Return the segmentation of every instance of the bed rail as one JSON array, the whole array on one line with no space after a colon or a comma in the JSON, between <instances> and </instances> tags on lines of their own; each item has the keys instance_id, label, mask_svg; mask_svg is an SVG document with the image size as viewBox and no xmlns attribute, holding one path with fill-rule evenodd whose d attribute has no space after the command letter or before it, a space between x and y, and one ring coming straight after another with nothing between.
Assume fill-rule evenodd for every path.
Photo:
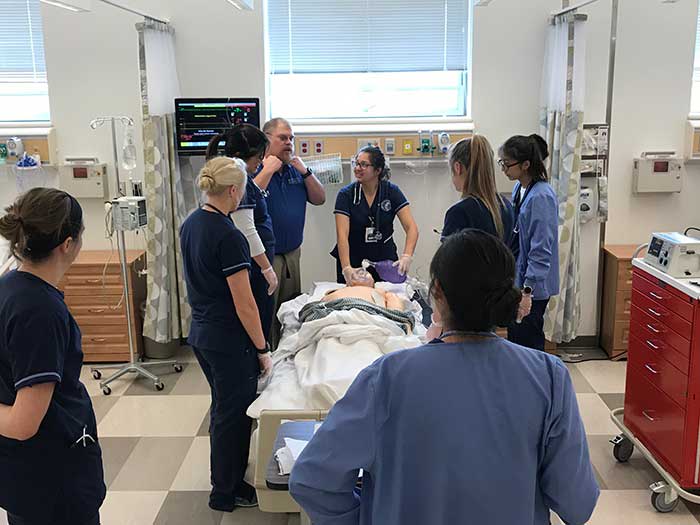
<instances>
[{"instance_id":1,"label":"bed rail","mask_svg":"<svg viewBox=\"0 0 700 525\"><path fill-rule=\"evenodd\" d=\"M288 513L296 513L300 511L299 506L286 491L273 491L268 488L266 482L266 473L268 464L274 453L273 449L280 425L287 421L323 421L326 417L328 412L323 410L263 410L260 415L257 439L255 444L256 450L255 456L256 460L254 478L254 486L257 492L260 510L265 512Z\"/></svg>"}]
</instances>

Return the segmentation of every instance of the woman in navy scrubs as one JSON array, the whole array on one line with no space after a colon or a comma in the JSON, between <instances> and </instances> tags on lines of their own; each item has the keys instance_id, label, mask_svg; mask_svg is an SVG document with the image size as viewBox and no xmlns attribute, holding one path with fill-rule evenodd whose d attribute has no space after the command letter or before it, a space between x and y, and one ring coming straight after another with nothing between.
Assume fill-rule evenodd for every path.
<instances>
[{"instance_id":1,"label":"woman in navy scrubs","mask_svg":"<svg viewBox=\"0 0 700 525\"><path fill-rule=\"evenodd\" d=\"M0 234L9 241L13 254L21 263L18 269L0 278L0 507L7 511L9 525L99 525L99 509L105 497L102 455L97 439L96 419L89 395L79 379L83 359L80 331L64 302L63 293L56 287L81 250L83 229L82 208L72 196L56 189L36 188L20 196L0 220Z\"/></svg>"},{"instance_id":2,"label":"woman in navy scrubs","mask_svg":"<svg viewBox=\"0 0 700 525\"><path fill-rule=\"evenodd\" d=\"M440 246L431 264L431 296L445 323L445 333L428 345L385 355L360 373L343 398L338 401L294 465L289 482L290 493L316 525L452 525L464 523L483 525L549 525L551 509L567 524L584 525L593 513L599 493L573 386L566 366L557 357L522 347L498 337L493 330L514 320L522 292L514 286L514 257L498 238L473 228L451 236ZM359 472L363 470L361 492L356 489Z\"/></svg>"},{"instance_id":3,"label":"woman in navy scrubs","mask_svg":"<svg viewBox=\"0 0 700 525\"><path fill-rule=\"evenodd\" d=\"M517 259L516 272L516 282L523 292L523 300L519 314L520 322L511 324L508 329L508 339L518 344L543 351L545 346L544 317L550 297L557 295L559 290L558 225L559 221L558 198L548 181L547 171L544 162L548 156L548 146L543 138L536 134L528 136L513 136L501 146L499 165L510 181L518 181L513 191L513 202L515 213L515 228L511 247Z\"/></svg>"},{"instance_id":4,"label":"woman in navy scrubs","mask_svg":"<svg viewBox=\"0 0 700 525\"><path fill-rule=\"evenodd\" d=\"M245 196L236 210L231 216L236 226L245 236L248 241L251 257L253 261L251 269L251 285L258 307L265 337L269 338L274 312L274 293L280 283L272 265L275 253L275 240L271 218L269 214L264 192L255 183L252 175L266 171L274 173L281 168L282 162L275 156L265 156L269 145L267 135L251 124L240 124L212 138L206 153L207 159L217 157L222 139L224 142L224 156L242 159L246 164L248 175Z\"/></svg>"},{"instance_id":5,"label":"woman in navy scrubs","mask_svg":"<svg viewBox=\"0 0 700 525\"><path fill-rule=\"evenodd\" d=\"M368 146L361 149L352 164L357 181L339 190L334 213L336 220L337 244L331 255L337 259L337 274L338 282L350 285L356 284L352 276L365 259L375 262L390 260L394 261L401 274L407 274L410 268L419 235L418 227L411 213L409 202L398 187L389 181L390 171L386 164L385 156L379 147ZM394 219L398 217L406 233L406 242L403 254L399 258L393 237L394 231ZM372 277L379 280L375 272Z\"/></svg>"},{"instance_id":6,"label":"woman in navy scrubs","mask_svg":"<svg viewBox=\"0 0 700 525\"><path fill-rule=\"evenodd\" d=\"M446 213L442 233L442 240L453 234L468 228L476 228L496 236L509 245L513 234L513 210L511 204L499 195L496 188L493 151L487 139L479 134L473 137L461 140L452 146L449 155L449 163L452 174L452 181L456 190L461 193L462 199L451 207Z\"/></svg>"},{"instance_id":7,"label":"woman in navy scrubs","mask_svg":"<svg viewBox=\"0 0 700 525\"><path fill-rule=\"evenodd\" d=\"M185 279L192 312L192 321L188 340L211 387L212 397L210 432L212 489L209 505L212 509L230 512L236 507L248 507L257 505L255 490L243 480L247 465L252 421L246 415L247 408L255 399L259 373L269 374L272 365L269 350L263 331L249 276L251 262L248 242L230 218L244 197L247 177L245 164L239 159L218 157L208 161L200 173L197 183L205 196L205 204L190 215L182 225L180 234Z\"/></svg>"}]
</instances>

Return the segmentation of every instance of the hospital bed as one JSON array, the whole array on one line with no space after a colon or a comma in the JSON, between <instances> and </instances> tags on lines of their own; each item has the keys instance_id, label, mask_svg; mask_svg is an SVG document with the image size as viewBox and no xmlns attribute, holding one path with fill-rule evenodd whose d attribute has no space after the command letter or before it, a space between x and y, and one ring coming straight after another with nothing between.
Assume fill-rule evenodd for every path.
<instances>
[{"instance_id":1,"label":"hospital bed","mask_svg":"<svg viewBox=\"0 0 700 525\"><path fill-rule=\"evenodd\" d=\"M358 310L335 312L322 319L300 324L299 313L308 303L320 300L328 292L342 287L336 283L317 283L311 292L282 305L278 316L284 328L283 335L277 350L273 355L273 372L268 383L257 400L248 408L248 415L257 421L257 428L252 437L250 462L247 478L256 489L261 510L266 512L295 513L301 510L288 493L268 489L266 482L267 466L274 452L273 448L280 424L289 420L322 421L337 400L343 396L358 373L381 356L398 350L420 346L425 341L424 306L408 299L413 292L404 285L391 285L382 283L378 285L402 297L416 321L413 330L408 333L399 324L383 317Z\"/></svg>"}]
</instances>

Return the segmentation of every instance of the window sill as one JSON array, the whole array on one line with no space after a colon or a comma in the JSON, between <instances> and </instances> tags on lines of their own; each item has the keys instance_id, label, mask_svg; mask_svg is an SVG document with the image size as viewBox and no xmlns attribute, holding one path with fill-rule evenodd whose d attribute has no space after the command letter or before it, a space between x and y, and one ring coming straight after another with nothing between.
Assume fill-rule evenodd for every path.
<instances>
[{"instance_id":1,"label":"window sill","mask_svg":"<svg viewBox=\"0 0 700 525\"><path fill-rule=\"evenodd\" d=\"M48 137L54 129L50 122L24 123L14 123L10 122L4 123L0 123L0 137L15 137L15 136L24 138L27 137Z\"/></svg>"},{"instance_id":2,"label":"window sill","mask_svg":"<svg viewBox=\"0 0 700 525\"><path fill-rule=\"evenodd\" d=\"M348 121L341 123L300 121L292 122L296 135L346 135L380 133L417 133L421 131L446 132L459 132L468 133L474 131L474 124L471 120L461 119L444 119L442 120L415 120L400 122L371 122L366 120Z\"/></svg>"}]
</instances>

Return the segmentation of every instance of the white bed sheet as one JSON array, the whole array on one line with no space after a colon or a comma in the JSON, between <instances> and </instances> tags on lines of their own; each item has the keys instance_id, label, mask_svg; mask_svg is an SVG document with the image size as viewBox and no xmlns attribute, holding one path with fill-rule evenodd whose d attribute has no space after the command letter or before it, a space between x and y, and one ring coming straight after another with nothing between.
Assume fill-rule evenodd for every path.
<instances>
[{"instance_id":1,"label":"white bed sheet","mask_svg":"<svg viewBox=\"0 0 700 525\"><path fill-rule=\"evenodd\" d=\"M420 324L421 308L417 303L410 303L416 319L416 328L413 334L406 334L397 324L382 317L357 310L334 312L322 319L301 324L298 318L299 311L309 302L320 300L327 291L342 288L336 283L317 283L312 292L282 305L278 316L284 327L284 335L273 357L274 368L269 382L259 397L248 409L248 416L258 419L262 410L326 410L331 408L345 393L360 371L384 355L398 350L416 347L422 344L426 329ZM382 283L383 287L401 296L409 303L405 285L389 285Z\"/></svg>"}]
</instances>

